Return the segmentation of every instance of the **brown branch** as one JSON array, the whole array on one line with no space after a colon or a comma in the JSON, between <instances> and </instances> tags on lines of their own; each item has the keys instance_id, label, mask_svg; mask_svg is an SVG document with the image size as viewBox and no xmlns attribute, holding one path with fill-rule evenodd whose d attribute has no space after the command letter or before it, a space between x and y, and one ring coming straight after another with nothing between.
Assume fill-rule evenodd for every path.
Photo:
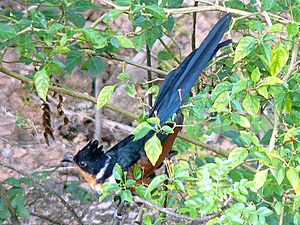
<instances>
[{"instance_id":1,"label":"brown branch","mask_svg":"<svg viewBox=\"0 0 300 225\"><path fill-rule=\"evenodd\" d=\"M166 215L170 216L169 218L176 221L177 220L184 222L190 222L194 223L201 224L210 220L213 218L214 218L219 215L219 214L204 216L199 217L193 220L193 219L188 216L184 215L174 212L174 209L168 208L164 208L154 204L137 196L134 196L134 202L143 204L144 205L151 209L155 209L161 212L166 214Z\"/></svg>"},{"instance_id":2,"label":"brown branch","mask_svg":"<svg viewBox=\"0 0 300 225\"><path fill-rule=\"evenodd\" d=\"M59 87L55 86L50 86L49 89L50 91L54 91L58 93L65 94L72 97L89 101L93 103L94 104L96 104L97 100L93 97L87 94L85 94L73 91L72 89ZM227 157L228 153L224 150L220 148L216 148L210 145L195 140L184 135L178 135L179 138L186 141L213 152L222 156ZM12 71L6 69L2 67L0 67L0 72L1 72L7 75L15 78L31 85L33 85L33 80L24 76L18 74ZM137 119L137 116L123 109L113 106L107 103L104 107L113 111L116 112L120 113L133 119ZM255 169L247 165L243 164L242 167L252 172L256 170Z\"/></svg>"},{"instance_id":3,"label":"brown branch","mask_svg":"<svg viewBox=\"0 0 300 225\"><path fill-rule=\"evenodd\" d=\"M166 76L168 73L168 72L158 69L151 67L138 63L134 62L131 60L124 57L119 56L115 55L101 54L101 56L106 58L108 59L112 59L117 60L122 62L126 62L126 63L148 71L152 71L152 72Z\"/></svg>"},{"instance_id":4,"label":"brown branch","mask_svg":"<svg viewBox=\"0 0 300 225\"><path fill-rule=\"evenodd\" d=\"M19 225L20 225L20 223L16 214L16 212L12 205L11 204L11 203L8 196L7 197L6 191L3 185L2 184L1 182L0 185L0 196L3 201L4 204L7 209L9 210L11 217L10 217L12 224Z\"/></svg>"},{"instance_id":5,"label":"brown branch","mask_svg":"<svg viewBox=\"0 0 300 225\"><path fill-rule=\"evenodd\" d=\"M6 164L7 163L0 162L0 166L7 168L25 177L29 178L38 186L42 188L50 194L57 197L65 207L69 210L76 220L80 225L84 225L81 219L70 205L57 193L53 190L40 183L35 177L30 174L27 173L20 169L14 167L14 166Z\"/></svg>"},{"instance_id":6,"label":"brown branch","mask_svg":"<svg viewBox=\"0 0 300 225\"><path fill-rule=\"evenodd\" d=\"M151 67L151 50L150 50L148 45L146 43L146 50L147 66L150 67ZM151 108L153 105L153 94L149 94L148 97L148 104ZM152 79L152 74L150 70L147 70L147 82L151 81ZM152 87L152 83L150 83L148 85L150 89Z\"/></svg>"},{"instance_id":7,"label":"brown branch","mask_svg":"<svg viewBox=\"0 0 300 225\"><path fill-rule=\"evenodd\" d=\"M204 5L198 6L186 7L178 8L174 8L169 9L164 7L164 11L169 15L180 14L187 14L197 12L217 11L235 14L235 15L246 16L248 17L257 15L257 13L251 13L246 11L235 9L229 8L214 4L216 5L202 6ZM103 3L112 7L119 10L128 12L129 11L129 7L118 6L111 1L109 0L100 0L100 3ZM274 19L283 23L286 24L290 22L294 23L299 25L300 23L298 22L293 21L272 13L268 13L268 15ZM262 13L258 13L263 16L265 15Z\"/></svg>"},{"instance_id":8,"label":"brown branch","mask_svg":"<svg viewBox=\"0 0 300 225\"><path fill-rule=\"evenodd\" d=\"M286 83L288 81L291 75L294 71L297 64L297 62L296 64L298 52L299 46L297 40L298 40L298 36L297 34L295 38L294 41L295 39L293 46L292 52L291 59L287 74L283 77L283 79Z\"/></svg>"},{"instance_id":9,"label":"brown branch","mask_svg":"<svg viewBox=\"0 0 300 225\"><path fill-rule=\"evenodd\" d=\"M66 224L61 221L56 220L45 215L41 215L34 212L30 212L30 216L31 214L32 216L40 218L49 222L52 224L63 225L64 225Z\"/></svg>"}]
</instances>

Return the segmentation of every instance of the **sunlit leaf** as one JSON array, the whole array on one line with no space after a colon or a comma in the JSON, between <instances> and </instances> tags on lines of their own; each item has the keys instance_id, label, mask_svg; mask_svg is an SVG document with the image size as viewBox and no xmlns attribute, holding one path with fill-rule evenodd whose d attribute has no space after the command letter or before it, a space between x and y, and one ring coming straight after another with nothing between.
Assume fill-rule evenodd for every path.
<instances>
[{"instance_id":1,"label":"sunlit leaf","mask_svg":"<svg viewBox=\"0 0 300 225\"><path fill-rule=\"evenodd\" d=\"M239 42L235 52L234 63L234 64L241 60L250 54L251 52L254 48L258 40L256 38L249 36L245 36L247 37L243 37Z\"/></svg>"},{"instance_id":2,"label":"sunlit leaf","mask_svg":"<svg viewBox=\"0 0 300 225\"><path fill-rule=\"evenodd\" d=\"M35 88L39 96L45 101L46 101L46 98L50 84L50 78L48 74L47 73L46 69L43 66L43 68L34 74L34 82Z\"/></svg>"},{"instance_id":3,"label":"sunlit leaf","mask_svg":"<svg viewBox=\"0 0 300 225\"><path fill-rule=\"evenodd\" d=\"M155 165L160 156L162 152L162 147L161 142L155 133L145 144L145 151L148 158L153 166Z\"/></svg>"},{"instance_id":4,"label":"sunlit leaf","mask_svg":"<svg viewBox=\"0 0 300 225\"><path fill-rule=\"evenodd\" d=\"M132 133L134 136L133 142L134 141L138 140L142 138L150 132L148 131L154 130L154 128L147 122L143 122L139 124L138 125L132 132Z\"/></svg>"},{"instance_id":5,"label":"sunlit leaf","mask_svg":"<svg viewBox=\"0 0 300 225\"><path fill-rule=\"evenodd\" d=\"M286 47L280 42L272 49L271 54L270 66L271 65L270 71L272 76L278 76L281 71L286 64L288 60L289 56L289 53Z\"/></svg>"},{"instance_id":6,"label":"sunlit leaf","mask_svg":"<svg viewBox=\"0 0 300 225\"><path fill-rule=\"evenodd\" d=\"M118 85L114 85L112 86L107 86L103 87L98 96L97 101L97 106L98 108L102 108L105 104L107 104L110 99L111 98L116 86Z\"/></svg>"}]
</instances>

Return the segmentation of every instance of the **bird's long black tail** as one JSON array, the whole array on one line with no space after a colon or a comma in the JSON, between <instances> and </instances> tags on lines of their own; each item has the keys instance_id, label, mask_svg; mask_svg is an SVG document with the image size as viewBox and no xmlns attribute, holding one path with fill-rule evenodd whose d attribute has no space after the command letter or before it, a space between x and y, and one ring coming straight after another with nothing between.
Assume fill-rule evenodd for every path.
<instances>
[{"instance_id":1,"label":"bird's long black tail","mask_svg":"<svg viewBox=\"0 0 300 225\"><path fill-rule=\"evenodd\" d=\"M216 53L220 48L230 43L230 41L219 43L223 36L226 31L231 19L231 14L226 14L216 23L207 36L198 48L188 55L179 67L169 73L166 77L160 88L157 98L152 109L150 113L150 117L154 117L156 112L160 120L161 124L163 124L177 112L182 104L185 100L194 84L209 61Z\"/></svg>"}]
</instances>

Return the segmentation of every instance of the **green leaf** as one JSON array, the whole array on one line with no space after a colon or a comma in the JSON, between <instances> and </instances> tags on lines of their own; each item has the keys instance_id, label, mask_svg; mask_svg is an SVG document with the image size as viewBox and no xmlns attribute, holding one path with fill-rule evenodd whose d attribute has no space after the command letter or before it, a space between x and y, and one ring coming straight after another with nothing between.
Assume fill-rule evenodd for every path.
<instances>
[{"instance_id":1,"label":"green leaf","mask_svg":"<svg viewBox=\"0 0 300 225\"><path fill-rule=\"evenodd\" d=\"M78 1L75 1L74 3L74 7L73 5L72 10L79 12L84 12L90 9L95 9L95 10L100 8L100 7L92 3L91 1L87 0L82 0Z\"/></svg>"},{"instance_id":2,"label":"green leaf","mask_svg":"<svg viewBox=\"0 0 300 225\"><path fill-rule=\"evenodd\" d=\"M122 170L121 166L117 163L116 163L113 169L113 174L116 180L122 180Z\"/></svg>"},{"instance_id":3,"label":"green leaf","mask_svg":"<svg viewBox=\"0 0 300 225\"><path fill-rule=\"evenodd\" d=\"M231 119L232 122L239 125L239 126L247 128L250 128L251 125L248 119L244 116L237 114L232 114Z\"/></svg>"},{"instance_id":4,"label":"green leaf","mask_svg":"<svg viewBox=\"0 0 300 225\"><path fill-rule=\"evenodd\" d=\"M0 219L6 220L7 219L11 216L11 215L8 209L6 208L4 208L4 209L0 211Z\"/></svg>"},{"instance_id":5,"label":"green leaf","mask_svg":"<svg viewBox=\"0 0 300 225\"><path fill-rule=\"evenodd\" d=\"M258 67L257 67L252 71L251 75L251 79L254 83L255 85L260 79L260 75L261 77L260 71Z\"/></svg>"},{"instance_id":6,"label":"green leaf","mask_svg":"<svg viewBox=\"0 0 300 225\"><path fill-rule=\"evenodd\" d=\"M64 46L58 46L54 48L52 52L52 53L56 53L65 54L66 55L70 53L71 51L68 47Z\"/></svg>"},{"instance_id":7,"label":"green leaf","mask_svg":"<svg viewBox=\"0 0 300 225\"><path fill-rule=\"evenodd\" d=\"M130 96L132 99L133 97L134 99L137 94L135 87L135 85L133 84L130 84L126 85L126 91L129 97Z\"/></svg>"},{"instance_id":8,"label":"green leaf","mask_svg":"<svg viewBox=\"0 0 300 225\"><path fill-rule=\"evenodd\" d=\"M134 167L133 171L134 179L139 180L142 176L142 171L139 166L135 164Z\"/></svg>"},{"instance_id":9,"label":"green leaf","mask_svg":"<svg viewBox=\"0 0 300 225\"><path fill-rule=\"evenodd\" d=\"M182 190L180 191L185 192L185 188L183 182L180 180L175 179L174 182L175 185L177 189Z\"/></svg>"},{"instance_id":10,"label":"green leaf","mask_svg":"<svg viewBox=\"0 0 300 225\"><path fill-rule=\"evenodd\" d=\"M21 187L20 184L19 180L15 178L11 177L10 177L6 179L5 179L3 183L8 184L14 187Z\"/></svg>"},{"instance_id":11,"label":"green leaf","mask_svg":"<svg viewBox=\"0 0 300 225\"><path fill-rule=\"evenodd\" d=\"M288 60L289 56L289 53L286 47L280 42L272 49L271 53L271 57L270 64L271 65L270 72L272 76L278 76L281 71L286 64Z\"/></svg>"},{"instance_id":12,"label":"green leaf","mask_svg":"<svg viewBox=\"0 0 300 225\"><path fill-rule=\"evenodd\" d=\"M277 201L274 208L278 216L279 215L281 214L282 207L283 207L282 203L278 201L278 203Z\"/></svg>"},{"instance_id":13,"label":"green leaf","mask_svg":"<svg viewBox=\"0 0 300 225\"><path fill-rule=\"evenodd\" d=\"M127 190L122 191L121 194L121 201L123 202L127 201L128 202L133 202L133 197L131 191L127 189Z\"/></svg>"},{"instance_id":14,"label":"green leaf","mask_svg":"<svg viewBox=\"0 0 300 225\"><path fill-rule=\"evenodd\" d=\"M226 92L226 91L230 91L231 89L232 84L230 82L226 81L219 83L214 89L212 92L211 96L211 100L214 101L215 101L220 94Z\"/></svg>"},{"instance_id":15,"label":"green leaf","mask_svg":"<svg viewBox=\"0 0 300 225\"><path fill-rule=\"evenodd\" d=\"M254 181L253 191L256 191L261 188L265 184L267 177L267 176L269 169L264 169L266 170L261 170L257 172L256 173L254 176L253 183Z\"/></svg>"},{"instance_id":16,"label":"green leaf","mask_svg":"<svg viewBox=\"0 0 300 225\"><path fill-rule=\"evenodd\" d=\"M67 59L65 65L65 70L69 73L71 73L75 67L81 63L82 61L82 56L80 52L76 50L72 50L68 56L67 55Z\"/></svg>"},{"instance_id":17,"label":"green leaf","mask_svg":"<svg viewBox=\"0 0 300 225\"><path fill-rule=\"evenodd\" d=\"M103 87L98 96L97 101L97 106L98 108L102 108L105 104L107 104L110 99L111 98L116 86L118 85L113 85L111 86L107 86Z\"/></svg>"},{"instance_id":18,"label":"green leaf","mask_svg":"<svg viewBox=\"0 0 300 225\"><path fill-rule=\"evenodd\" d=\"M276 3L276 0L262 0L261 3L261 9L262 13L263 11L267 11L273 7Z\"/></svg>"},{"instance_id":19,"label":"green leaf","mask_svg":"<svg viewBox=\"0 0 300 225\"><path fill-rule=\"evenodd\" d=\"M268 76L269 77L264 78L260 84L258 85L261 86L266 86L277 85L282 84L285 82L283 81L278 77Z\"/></svg>"},{"instance_id":20,"label":"green leaf","mask_svg":"<svg viewBox=\"0 0 300 225\"><path fill-rule=\"evenodd\" d=\"M134 44L133 43L130 39L125 36L118 36L117 39L120 46L126 48L135 48Z\"/></svg>"},{"instance_id":21,"label":"green leaf","mask_svg":"<svg viewBox=\"0 0 300 225\"><path fill-rule=\"evenodd\" d=\"M1 39L0 43L1 43L6 40L14 38L17 34L16 30L13 27L3 23L0 23L0 41Z\"/></svg>"},{"instance_id":22,"label":"green leaf","mask_svg":"<svg viewBox=\"0 0 300 225\"><path fill-rule=\"evenodd\" d=\"M267 87L263 86L258 88L257 89L258 93L265 98L268 99L269 96Z\"/></svg>"},{"instance_id":23,"label":"green leaf","mask_svg":"<svg viewBox=\"0 0 300 225\"><path fill-rule=\"evenodd\" d=\"M34 85L37 92L40 97L45 101L46 101L46 98L50 84L50 78L48 74L47 73L46 69L43 66L43 68L34 74Z\"/></svg>"},{"instance_id":24,"label":"green leaf","mask_svg":"<svg viewBox=\"0 0 300 225\"><path fill-rule=\"evenodd\" d=\"M145 144L145 151L148 158L153 166L155 166L156 163L160 156L162 152L162 147L161 142L155 133Z\"/></svg>"},{"instance_id":25,"label":"green leaf","mask_svg":"<svg viewBox=\"0 0 300 225\"><path fill-rule=\"evenodd\" d=\"M100 31L94 28L83 28L85 29L81 29L82 33L83 33L86 40L87 41L91 43L95 49L99 49L104 48L107 44L107 38L102 35Z\"/></svg>"},{"instance_id":26,"label":"green leaf","mask_svg":"<svg viewBox=\"0 0 300 225\"><path fill-rule=\"evenodd\" d=\"M213 111L215 109L218 113L225 112L229 111L228 110L227 105L228 107L229 101L229 92L224 92L220 94L215 101L212 107Z\"/></svg>"},{"instance_id":27,"label":"green leaf","mask_svg":"<svg viewBox=\"0 0 300 225\"><path fill-rule=\"evenodd\" d=\"M131 78L129 74L124 72L120 73L117 77L117 79L121 81L122 82L126 81L131 80Z\"/></svg>"},{"instance_id":28,"label":"green leaf","mask_svg":"<svg viewBox=\"0 0 300 225\"><path fill-rule=\"evenodd\" d=\"M161 174L163 175L157 176L152 180L147 189L146 192L149 193L158 187L165 181L169 179L168 178L166 174Z\"/></svg>"},{"instance_id":29,"label":"green leaf","mask_svg":"<svg viewBox=\"0 0 300 225\"><path fill-rule=\"evenodd\" d=\"M298 35L299 30L299 26L296 24L292 23L288 23L287 26L287 30L289 37L294 37L297 33Z\"/></svg>"},{"instance_id":30,"label":"green leaf","mask_svg":"<svg viewBox=\"0 0 300 225\"><path fill-rule=\"evenodd\" d=\"M265 217L269 216L273 214L273 211L269 209L266 207L261 207L257 209L257 214Z\"/></svg>"},{"instance_id":31,"label":"green leaf","mask_svg":"<svg viewBox=\"0 0 300 225\"><path fill-rule=\"evenodd\" d=\"M280 23L275 23L277 24L274 24L270 27L269 32L272 33L272 32L275 33L286 33L286 29L284 25Z\"/></svg>"},{"instance_id":32,"label":"green leaf","mask_svg":"<svg viewBox=\"0 0 300 225\"><path fill-rule=\"evenodd\" d=\"M244 90L246 89L248 81L248 79L242 79L237 82L233 84L231 96L235 95L235 94L239 93Z\"/></svg>"},{"instance_id":33,"label":"green leaf","mask_svg":"<svg viewBox=\"0 0 300 225\"><path fill-rule=\"evenodd\" d=\"M29 210L22 205L18 205L16 208L16 214L21 217L26 219L27 218L31 215L30 214Z\"/></svg>"},{"instance_id":34,"label":"green leaf","mask_svg":"<svg viewBox=\"0 0 300 225\"><path fill-rule=\"evenodd\" d=\"M168 51L164 50L162 51L160 51L157 56L159 60L163 60L162 61L171 59L172 57L172 56Z\"/></svg>"},{"instance_id":35,"label":"green leaf","mask_svg":"<svg viewBox=\"0 0 300 225\"><path fill-rule=\"evenodd\" d=\"M142 49L145 44L145 33L142 34L137 36L136 35L133 39L133 42L136 50L139 51Z\"/></svg>"},{"instance_id":36,"label":"green leaf","mask_svg":"<svg viewBox=\"0 0 300 225\"><path fill-rule=\"evenodd\" d=\"M119 10L113 9L111 10L107 13L104 15L103 20L104 22L108 22L114 19L114 20L118 18L118 17L124 12Z\"/></svg>"},{"instance_id":37,"label":"green leaf","mask_svg":"<svg viewBox=\"0 0 300 225\"><path fill-rule=\"evenodd\" d=\"M238 148L234 148L229 154L228 159L231 163L232 168L236 167L243 163L246 158L247 158L248 154L248 152L246 148L242 147L236 147Z\"/></svg>"},{"instance_id":38,"label":"green leaf","mask_svg":"<svg viewBox=\"0 0 300 225\"><path fill-rule=\"evenodd\" d=\"M250 115L255 116L258 114L260 107L260 102L256 95L254 96L250 94L247 94L242 104L242 105L246 112L248 112Z\"/></svg>"},{"instance_id":39,"label":"green leaf","mask_svg":"<svg viewBox=\"0 0 300 225\"><path fill-rule=\"evenodd\" d=\"M76 13L72 10L69 10L66 14L66 19L67 19L71 22L76 26L79 28L80 28L84 27L86 20L84 16L82 14Z\"/></svg>"},{"instance_id":40,"label":"green leaf","mask_svg":"<svg viewBox=\"0 0 300 225\"><path fill-rule=\"evenodd\" d=\"M87 60L83 66L84 67L86 67L88 71L91 76L96 77L100 75L105 69L104 63L103 62L101 58L97 56L94 56Z\"/></svg>"},{"instance_id":41,"label":"green leaf","mask_svg":"<svg viewBox=\"0 0 300 225\"><path fill-rule=\"evenodd\" d=\"M146 12L148 12L158 19L163 20L165 19L167 15L166 14L166 13L162 7L158 5L148 5L150 6L145 6Z\"/></svg>"},{"instance_id":42,"label":"green leaf","mask_svg":"<svg viewBox=\"0 0 300 225\"><path fill-rule=\"evenodd\" d=\"M293 168L290 168L288 169L286 174L289 181L292 186L294 191L295 191L296 195L299 195L300 193L300 184L299 171L297 169Z\"/></svg>"},{"instance_id":43,"label":"green leaf","mask_svg":"<svg viewBox=\"0 0 300 225\"><path fill-rule=\"evenodd\" d=\"M131 2L130 0L115 0L115 3L120 6L129 6Z\"/></svg>"},{"instance_id":44,"label":"green leaf","mask_svg":"<svg viewBox=\"0 0 300 225\"><path fill-rule=\"evenodd\" d=\"M247 37L244 37L240 40L235 52L234 63L235 64L239 61L241 60L250 54L253 49L254 49L257 42L257 39L253 37L249 36L245 36Z\"/></svg>"},{"instance_id":45,"label":"green leaf","mask_svg":"<svg viewBox=\"0 0 300 225\"><path fill-rule=\"evenodd\" d=\"M174 132L173 128L169 127L171 126L165 125L161 128L161 132L162 131L167 134L169 134L174 133Z\"/></svg>"},{"instance_id":46,"label":"green leaf","mask_svg":"<svg viewBox=\"0 0 300 225\"><path fill-rule=\"evenodd\" d=\"M132 132L132 133L134 136L134 137L133 141L136 141L142 138L148 134L149 132L150 131L155 129L147 122L143 122L139 124L138 125Z\"/></svg>"},{"instance_id":47,"label":"green leaf","mask_svg":"<svg viewBox=\"0 0 300 225\"><path fill-rule=\"evenodd\" d=\"M128 179L127 181L126 179L126 184L125 182L126 188L130 188L133 187L136 182L136 181L132 179Z\"/></svg>"},{"instance_id":48,"label":"green leaf","mask_svg":"<svg viewBox=\"0 0 300 225\"><path fill-rule=\"evenodd\" d=\"M283 143L284 143L290 140L290 138L296 139L294 138L300 135L300 127L294 127L290 129L285 133Z\"/></svg>"}]
</instances>

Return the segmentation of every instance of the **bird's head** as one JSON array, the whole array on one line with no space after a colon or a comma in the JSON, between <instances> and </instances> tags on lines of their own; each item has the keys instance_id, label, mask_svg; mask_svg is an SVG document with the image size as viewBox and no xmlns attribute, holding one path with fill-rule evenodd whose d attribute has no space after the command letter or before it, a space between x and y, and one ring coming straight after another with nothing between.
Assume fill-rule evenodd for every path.
<instances>
[{"instance_id":1,"label":"bird's head","mask_svg":"<svg viewBox=\"0 0 300 225\"><path fill-rule=\"evenodd\" d=\"M84 178L91 186L95 191L101 192L102 189L101 184L105 182L109 178L111 177L112 173L112 169L110 164L111 158L103 152L103 146L98 146L99 144L97 140L93 140L95 141L91 141L83 148L73 157L66 157L61 161L64 162L73 163L77 168Z\"/></svg>"}]
</instances>

